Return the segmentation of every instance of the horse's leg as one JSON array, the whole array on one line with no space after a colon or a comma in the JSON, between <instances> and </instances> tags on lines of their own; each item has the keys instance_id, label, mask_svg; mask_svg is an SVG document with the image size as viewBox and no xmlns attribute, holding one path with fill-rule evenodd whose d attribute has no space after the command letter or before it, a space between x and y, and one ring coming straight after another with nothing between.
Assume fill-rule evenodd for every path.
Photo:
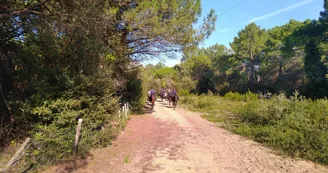
<instances>
[{"instance_id":1,"label":"horse's leg","mask_svg":"<svg viewBox=\"0 0 328 173\"><path fill-rule=\"evenodd\" d=\"M170 107L172 103L172 96L170 99Z\"/></svg>"}]
</instances>

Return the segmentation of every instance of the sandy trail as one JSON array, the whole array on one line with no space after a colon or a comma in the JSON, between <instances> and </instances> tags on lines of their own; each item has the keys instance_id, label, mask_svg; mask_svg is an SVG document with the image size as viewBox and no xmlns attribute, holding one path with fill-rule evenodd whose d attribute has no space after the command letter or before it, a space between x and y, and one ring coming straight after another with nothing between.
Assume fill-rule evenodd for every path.
<instances>
[{"instance_id":1,"label":"sandy trail","mask_svg":"<svg viewBox=\"0 0 328 173\"><path fill-rule=\"evenodd\" d=\"M282 157L274 154L274 152L256 143L217 127L213 124L201 118L198 114L189 112L179 108L175 110L168 108L165 104L157 102L153 113L148 115L133 117L129 122L126 129L111 146L104 148L91 151L91 155L87 159L80 161L73 161L47 169L45 172L67 172L90 173L97 172L101 173L138 172L149 172L168 173L179 172L216 173L221 172L225 173L236 172L280 172L294 172L299 173L307 172L311 173L318 172L328 172L327 168L307 161L297 160Z\"/></svg>"}]
</instances>

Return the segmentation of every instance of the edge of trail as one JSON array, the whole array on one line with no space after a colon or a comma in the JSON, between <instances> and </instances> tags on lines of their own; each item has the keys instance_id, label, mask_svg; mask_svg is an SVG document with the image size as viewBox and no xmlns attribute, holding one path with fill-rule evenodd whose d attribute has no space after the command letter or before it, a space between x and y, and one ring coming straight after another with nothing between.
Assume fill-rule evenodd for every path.
<instances>
[{"instance_id":1,"label":"edge of trail","mask_svg":"<svg viewBox=\"0 0 328 173\"><path fill-rule=\"evenodd\" d=\"M293 159L280 155L275 155L276 152L246 138L239 136L219 127L212 123L200 117L200 113L194 113L179 107L175 110L160 102L156 102L154 111L141 116L133 116L128 123L124 133L120 134L111 146L103 148L92 150L86 159L70 161L62 164L47 168L44 172L77 172L81 173L92 172L198 172L285 172L328 172L328 168L311 162L297 159Z\"/></svg>"}]
</instances>

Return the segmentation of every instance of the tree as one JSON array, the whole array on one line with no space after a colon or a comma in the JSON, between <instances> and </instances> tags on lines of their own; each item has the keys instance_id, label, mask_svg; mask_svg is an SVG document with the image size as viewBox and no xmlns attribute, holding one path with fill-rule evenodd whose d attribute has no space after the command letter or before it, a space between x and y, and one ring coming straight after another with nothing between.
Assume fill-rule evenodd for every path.
<instances>
[{"instance_id":1,"label":"tree","mask_svg":"<svg viewBox=\"0 0 328 173\"><path fill-rule=\"evenodd\" d=\"M206 48L202 48L201 51L202 51L209 57L210 57L213 62L214 62L216 58L224 55L232 54L232 51L223 45L217 44L211 46Z\"/></svg>"},{"instance_id":2,"label":"tree","mask_svg":"<svg viewBox=\"0 0 328 173\"><path fill-rule=\"evenodd\" d=\"M116 19L121 33L120 45L118 45L120 54L127 56L135 60L143 60L156 57L163 55L171 56L171 54L190 46L196 45L210 35L214 29L216 18L213 9L204 20L203 23L199 29L194 29L193 24L195 24L200 16L201 12L201 0L160 0L158 1L125 1L117 5Z\"/></svg>"},{"instance_id":3,"label":"tree","mask_svg":"<svg viewBox=\"0 0 328 173\"><path fill-rule=\"evenodd\" d=\"M318 48L318 43L315 42L317 41L313 39L308 42L305 49L306 55L304 61L305 67L304 67L306 75L307 75L307 80L306 95L311 97L314 98L319 98L323 96L327 96L328 95L328 91L327 89L328 85L327 80L325 76L327 72L327 71L324 65L321 60L320 51L319 46Z\"/></svg>"},{"instance_id":4,"label":"tree","mask_svg":"<svg viewBox=\"0 0 328 173\"><path fill-rule=\"evenodd\" d=\"M319 20L307 21L303 27L293 33L291 37L297 38L302 41L296 42L301 49L302 49L305 54L304 63L304 70L306 74L306 84L304 92L306 96L314 98L320 98L328 96L328 85L326 77L328 73L326 63L327 65L327 44L328 40L327 17L327 0L324 0L324 11L321 12Z\"/></svg>"},{"instance_id":5,"label":"tree","mask_svg":"<svg viewBox=\"0 0 328 173\"><path fill-rule=\"evenodd\" d=\"M248 25L244 29L239 32L238 33L238 37L235 37L233 42L230 45L234 51L235 55L241 58L245 58L249 59L250 72L249 77L249 82L251 90L254 91L255 75L255 59L262 53L262 49L264 48L266 40L267 40L267 35L264 29L262 29L254 23L252 23Z\"/></svg>"},{"instance_id":6,"label":"tree","mask_svg":"<svg viewBox=\"0 0 328 173\"><path fill-rule=\"evenodd\" d=\"M290 51L290 50L286 51L284 50L290 49L288 48L292 46L291 44L295 45L295 40L290 40L288 39L290 35L292 35L294 31L303 26L304 26L304 23L300 22L297 21L292 19L286 24L282 26L278 26L271 29L267 31L269 36L266 44L265 55L265 56L270 58L273 60L270 62L277 62L278 64L278 78L280 78L283 72L283 67L285 62L290 58L291 58Z\"/></svg>"},{"instance_id":7,"label":"tree","mask_svg":"<svg viewBox=\"0 0 328 173\"><path fill-rule=\"evenodd\" d=\"M183 69L183 73L186 75L190 75L191 79L197 82L196 87L197 92L200 93L207 93L209 89L210 90L215 93L215 85L214 78L213 63L211 59L202 51L198 51L193 54L189 56L191 57L187 57L184 63L182 63L181 68Z\"/></svg>"}]
</instances>

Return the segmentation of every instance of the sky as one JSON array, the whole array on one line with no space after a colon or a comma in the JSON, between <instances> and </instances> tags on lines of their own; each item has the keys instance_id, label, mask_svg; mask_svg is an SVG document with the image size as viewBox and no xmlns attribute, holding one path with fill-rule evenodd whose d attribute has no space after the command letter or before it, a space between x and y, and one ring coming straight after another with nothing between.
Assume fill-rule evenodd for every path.
<instances>
[{"instance_id":1,"label":"sky","mask_svg":"<svg viewBox=\"0 0 328 173\"><path fill-rule=\"evenodd\" d=\"M240 30L244 28L248 23L254 22L262 28L268 29L277 26L285 24L291 19L294 19L299 21L303 21L307 19L318 19L320 11L323 11L323 0L202 0L202 18L208 14L211 9L214 9L218 17L216 23L215 30L210 37L201 44L201 47L207 47L217 43L222 44L228 47L230 43ZM179 63L179 58L174 60L166 60L164 63L168 66L173 66ZM148 63L156 63L156 61L145 62Z\"/></svg>"}]
</instances>

